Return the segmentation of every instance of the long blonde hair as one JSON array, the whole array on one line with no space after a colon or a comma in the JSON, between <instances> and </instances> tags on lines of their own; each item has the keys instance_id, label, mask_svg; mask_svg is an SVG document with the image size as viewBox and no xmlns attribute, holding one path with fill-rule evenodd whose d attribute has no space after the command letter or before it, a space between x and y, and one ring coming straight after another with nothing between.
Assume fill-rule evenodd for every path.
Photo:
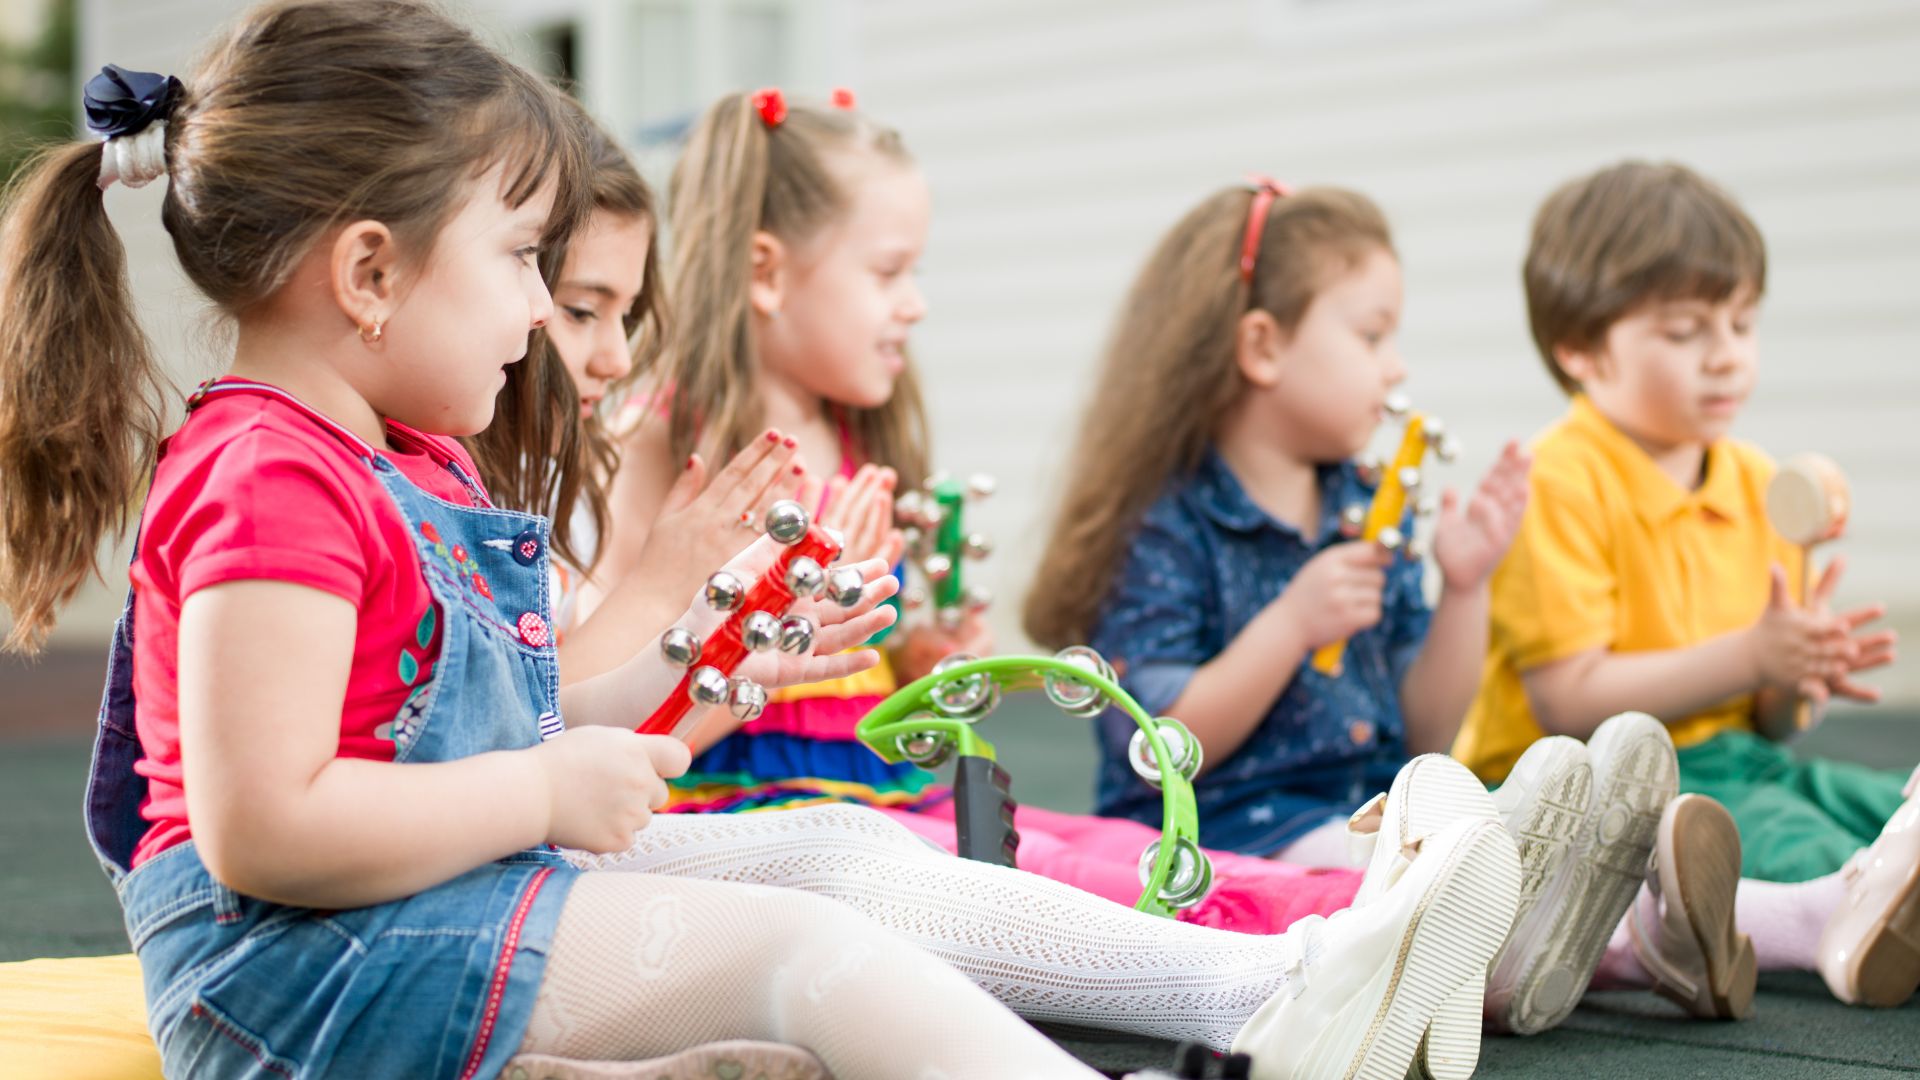
<instances>
[{"instance_id":1,"label":"long blonde hair","mask_svg":"<svg viewBox=\"0 0 1920 1080\"><path fill-rule=\"evenodd\" d=\"M185 274L225 315L237 315L271 295L325 229L361 218L392 226L413 259L424 260L472 178L494 162L505 166L508 203L518 206L556 177L559 190L543 241L563 240L590 211L580 143L556 90L495 52L430 4L408 0L281 0L251 9L211 51L163 120L168 182L160 214ZM37 649L55 615L95 567L100 540L125 525L134 493L151 470L161 424L162 377L134 313L122 245L106 213L99 185L104 143L91 138L52 146L15 182L0 222L0 550L0 599L15 616L8 649Z\"/></svg>"},{"instance_id":2,"label":"long blonde hair","mask_svg":"<svg viewBox=\"0 0 1920 1080\"><path fill-rule=\"evenodd\" d=\"M1339 188L1311 188L1276 199L1269 208L1250 282L1243 278L1239 263L1254 193L1244 186L1219 190L1193 209L1164 236L1133 284L1106 348L1069 464L1068 485L1034 579L1046 587L1031 589L1023 614L1028 636L1051 649L1082 642L1090 635L1140 518L1172 479L1194 470L1244 385L1235 360L1239 319L1255 306L1271 315L1283 330L1293 330L1328 279L1376 249L1393 250L1385 218L1367 197Z\"/></svg>"},{"instance_id":3,"label":"long blonde hair","mask_svg":"<svg viewBox=\"0 0 1920 1080\"><path fill-rule=\"evenodd\" d=\"M718 100L697 122L669 183L670 278L675 335L660 352L652 382L670 393L670 445L676 461L705 444L724 462L760 432L766 418L757 384L758 358L749 299L753 233L767 231L791 246L804 242L849 211L848 196L829 167L828 154L864 150L904 163L910 159L897 133L850 109L791 104L782 123L769 128L747 93L732 93ZM886 404L868 409L836 407L859 452L869 461L894 468L906 483L916 484L926 475L928 454L925 415L915 369L909 358Z\"/></svg>"}]
</instances>

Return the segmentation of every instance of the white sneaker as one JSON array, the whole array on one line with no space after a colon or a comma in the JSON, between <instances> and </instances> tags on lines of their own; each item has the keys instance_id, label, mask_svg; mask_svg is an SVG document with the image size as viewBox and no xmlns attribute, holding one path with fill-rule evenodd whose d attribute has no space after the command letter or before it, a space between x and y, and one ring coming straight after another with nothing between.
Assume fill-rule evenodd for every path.
<instances>
[{"instance_id":1,"label":"white sneaker","mask_svg":"<svg viewBox=\"0 0 1920 1080\"><path fill-rule=\"evenodd\" d=\"M1509 929L1520 882L1515 844L1498 822L1466 819L1409 844L1416 849L1393 883L1363 905L1325 919L1309 915L1287 931L1300 936L1300 961L1293 979L1257 1010L1236 1037L1232 1050L1251 1055L1253 1080L1403 1080L1441 1004L1480 977Z\"/></svg>"},{"instance_id":2,"label":"white sneaker","mask_svg":"<svg viewBox=\"0 0 1920 1080\"><path fill-rule=\"evenodd\" d=\"M1359 907L1385 892L1406 872L1423 842L1456 822L1473 820L1498 821L1495 803L1477 777L1458 761L1444 754L1427 754L1412 759L1398 772L1389 792L1375 797L1354 814L1348 824L1357 850L1371 845L1371 859L1352 906ZM1478 1066L1485 992L1483 972L1470 979L1441 1004L1415 1056L1413 1075L1419 1080L1467 1080Z\"/></svg>"},{"instance_id":3,"label":"white sneaker","mask_svg":"<svg viewBox=\"0 0 1920 1080\"><path fill-rule=\"evenodd\" d=\"M1825 927L1820 944L1818 967L1831 992L1844 1003L1893 1008L1906 1002L1920 985L1920 769L1916 769L1905 789L1907 800L1891 817L1873 844L1856 852L1843 869L1848 893Z\"/></svg>"},{"instance_id":4,"label":"white sneaker","mask_svg":"<svg viewBox=\"0 0 1920 1080\"><path fill-rule=\"evenodd\" d=\"M1555 1026L1570 1013L1584 993L1610 939L1644 881L1661 814L1677 792L1676 755L1665 726L1646 714L1629 712L1602 723L1586 747L1592 799L1564 850L1558 850L1579 801L1579 755L1556 739L1542 740L1530 749L1496 799L1511 816L1506 820L1517 835L1531 834L1533 864L1542 870L1488 979L1487 1021L1495 1029L1530 1035Z\"/></svg>"}]
</instances>

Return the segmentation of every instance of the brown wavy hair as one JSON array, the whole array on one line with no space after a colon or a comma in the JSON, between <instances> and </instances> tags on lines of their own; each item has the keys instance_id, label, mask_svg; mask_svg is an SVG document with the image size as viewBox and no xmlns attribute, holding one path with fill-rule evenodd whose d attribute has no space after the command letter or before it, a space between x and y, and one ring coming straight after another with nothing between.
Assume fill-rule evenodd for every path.
<instances>
[{"instance_id":1,"label":"brown wavy hair","mask_svg":"<svg viewBox=\"0 0 1920 1080\"><path fill-rule=\"evenodd\" d=\"M580 419L578 389L545 331L535 331L526 361L509 367L507 381L497 400L494 421L486 430L465 440L490 493L503 505L552 517L551 543L556 556L585 573L598 553L582 551L572 533L573 510L584 500L600 538L610 532L609 486L620 457L617 442L598 413L585 420ZM618 401L617 391L651 363L665 340L666 302L657 263L658 210L656 197L618 143L580 106L570 100L588 161L587 181L594 211L647 222L649 237L642 288L625 316L636 351L634 371L611 388L607 398ZM558 284L571 246L565 241L545 247L539 258L540 271L550 288Z\"/></svg>"},{"instance_id":2,"label":"brown wavy hair","mask_svg":"<svg viewBox=\"0 0 1920 1080\"><path fill-rule=\"evenodd\" d=\"M1270 314L1284 331L1294 329L1323 285L1377 249L1394 250L1385 218L1369 198L1343 189L1317 186L1275 200L1269 209L1251 283L1243 281L1238 263L1254 195L1247 187L1216 191L1165 234L1134 282L1109 339L1069 462L1067 488L1036 573L1024 610L1024 625L1030 637L1051 649L1082 642L1090 635L1140 519L1171 479L1195 469L1231 406L1240 398L1244 383L1236 362L1236 336L1241 318L1256 307Z\"/></svg>"},{"instance_id":3,"label":"brown wavy hair","mask_svg":"<svg viewBox=\"0 0 1920 1080\"><path fill-rule=\"evenodd\" d=\"M204 55L166 120L165 153L170 175L160 213L186 275L224 315L240 315L275 292L318 237L343 223L371 218L389 225L414 264L424 261L474 178L495 165L504 167L506 202L519 206L551 182L559 187L544 242L563 240L589 212L580 142L559 92L489 48L438 9L416 0L282 0L251 9ZM89 139L46 148L9 191L0 232L0 481L0 597L15 619L5 647L26 652L42 644L57 611L93 571L102 537L125 526L134 493L151 471L165 383L135 316L122 245L106 214L98 183L103 143Z\"/></svg>"},{"instance_id":4,"label":"brown wavy hair","mask_svg":"<svg viewBox=\"0 0 1920 1080\"><path fill-rule=\"evenodd\" d=\"M734 93L719 99L697 122L669 184L669 227L676 334L652 367L654 384L671 388L669 439L673 456L682 460L701 443L711 447L716 462L728 460L764 427L765 416L758 389L758 361L749 301L751 243L755 231L767 231L791 246L803 243L849 210L847 194L829 167L829 154L863 150L905 163L911 160L897 132L849 109L792 103L783 122L771 129L762 121L748 94ZM910 357L885 404L873 409L836 408L862 454L871 462L894 468L906 484L916 485L927 474L928 436L918 377Z\"/></svg>"}]
</instances>

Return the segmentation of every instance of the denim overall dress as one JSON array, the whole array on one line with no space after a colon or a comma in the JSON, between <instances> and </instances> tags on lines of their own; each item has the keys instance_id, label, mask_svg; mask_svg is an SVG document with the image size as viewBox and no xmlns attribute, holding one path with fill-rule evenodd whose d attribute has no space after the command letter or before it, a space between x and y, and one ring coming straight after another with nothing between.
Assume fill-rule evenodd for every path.
<instances>
[{"instance_id":1,"label":"denim overall dress","mask_svg":"<svg viewBox=\"0 0 1920 1080\"><path fill-rule=\"evenodd\" d=\"M290 907L241 895L212 878L188 840L128 870L131 855L149 825L139 814L148 784L132 767L139 758L132 676L134 608L131 593L113 639L85 806L91 842L122 903L128 934L141 962L150 1025L169 1077L494 1077L519 1045L562 906L578 872L549 850L532 850L493 862L405 899L343 912ZM263 394L283 399L347 444L376 476L409 525L441 625L439 661L394 722L395 762L444 762L489 751L527 748L558 731L556 657L548 626L547 521L492 507L458 462L436 446L428 452L465 484L480 506L460 506L425 493L366 442L270 385L229 381L201 387L188 409L214 394Z\"/></svg>"}]
</instances>

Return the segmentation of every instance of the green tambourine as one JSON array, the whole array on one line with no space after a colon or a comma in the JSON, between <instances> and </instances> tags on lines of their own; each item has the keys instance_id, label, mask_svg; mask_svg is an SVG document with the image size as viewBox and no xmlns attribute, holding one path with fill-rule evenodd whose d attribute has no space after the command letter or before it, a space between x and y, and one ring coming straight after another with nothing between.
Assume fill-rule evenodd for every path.
<instances>
[{"instance_id":1,"label":"green tambourine","mask_svg":"<svg viewBox=\"0 0 1920 1080\"><path fill-rule=\"evenodd\" d=\"M932 673L896 691L867 714L856 727L857 737L888 763L909 762L930 770L957 756L955 783L956 819L961 856L1012 866L1017 845L1008 775L997 763L994 748L974 727L1000 703L1002 693L1042 689L1052 703L1070 715L1091 719L1113 704L1127 714L1137 726L1129 745L1129 760L1137 776L1162 792L1163 835L1143 850L1140 861L1141 894L1135 909L1163 916L1201 902L1212 885L1213 867L1199 845L1196 805L1191 782L1203 762L1199 740L1177 719L1150 717L1116 682L1112 669L1093 649L1074 645L1053 657L1019 656L978 659L962 653L946 658Z\"/></svg>"}]
</instances>

